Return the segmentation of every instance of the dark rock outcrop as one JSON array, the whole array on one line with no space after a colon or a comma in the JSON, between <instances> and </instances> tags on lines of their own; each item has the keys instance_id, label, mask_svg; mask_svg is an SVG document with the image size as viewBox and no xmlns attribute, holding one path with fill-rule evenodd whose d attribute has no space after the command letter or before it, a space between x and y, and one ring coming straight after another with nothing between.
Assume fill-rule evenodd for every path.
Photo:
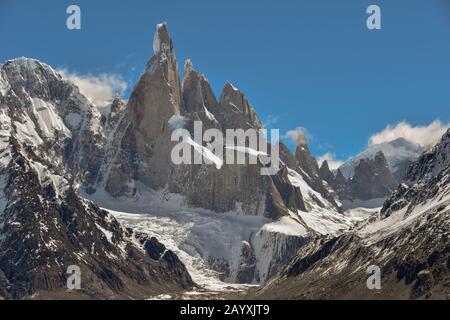
<instances>
[{"instance_id":1,"label":"dark rock outcrop","mask_svg":"<svg viewBox=\"0 0 450 320\"><path fill-rule=\"evenodd\" d=\"M382 152L378 152L373 159L361 159L359 163L354 170L354 176L347 181L339 168L335 177L328 174L324 168L321 177L324 179L332 186L339 196L340 200L359 200L366 201L388 197L391 193L399 185L395 177L392 173Z\"/></svg>"},{"instance_id":2,"label":"dark rock outcrop","mask_svg":"<svg viewBox=\"0 0 450 320\"><path fill-rule=\"evenodd\" d=\"M363 159L355 169L355 174L350 183L350 187L355 198L363 200L367 200L377 198L387 197L398 185L388 166L385 158L382 152L378 152L373 160L369 160Z\"/></svg>"}]
</instances>

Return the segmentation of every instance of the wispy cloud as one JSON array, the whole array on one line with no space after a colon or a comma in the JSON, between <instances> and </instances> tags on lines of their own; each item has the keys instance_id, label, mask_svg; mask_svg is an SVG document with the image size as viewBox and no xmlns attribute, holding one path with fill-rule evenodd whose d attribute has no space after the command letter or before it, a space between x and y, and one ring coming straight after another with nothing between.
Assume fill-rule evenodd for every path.
<instances>
[{"instance_id":1,"label":"wispy cloud","mask_svg":"<svg viewBox=\"0 0 450 320\"><path fill-rule=\"evenodd\" d=\"M296 146L299 145L305 145L309 142L308 141L312 139L312 137L308 130L302 127L298 127L294 129L287 131L284 137L290 139Z\"/></svg>"},{"instance_id":2,"label":"wispy cloud","mask_svg":"<svg viewBox=\"0 0 450 320\"><path fill-rule=\"evenodd\" d=\"M440 139L446 130L450 127L450 123L445 124L438 120L436 120L428 125L422 126L413 126L406 122L401 122L395 125L389 125L381 131L372 135L368 141L369 146L391 141L395 140L399 138L403 138L412 142L416 143L425 148L427 148L437 143Z\"/></svg>"},{"instance_id":3,"label":"wispy cloud","mask_svg":"<svg viewBox=\"0 0 450 320\"><path fill-rule=\"evenodd\" d=\"M320 167L324 161L327 161L329 166L330 170L335 170L339 168L339 167L345 162L337 159L336 158L335 154L331 153L332 152L328 152L323 155L318 157L317 160L317 161Z\"/></svg>"},{"instance_id":4,"label":"wispy cloud","mask_svg":"<svg viewBox=\"0 0 450 320\"><path fill-rule=\"evenodd\" d=\"M269 128L273 126L274 124L278 123L280 119L279 116L269 115L263 122L265 128Z\"/></svg>"},{"instance_id":5,"label":"wispy cloud","mask_svg":"<svg viewBox=\"0 0 450 320\"><path fill-rule=\"evenodd\" d=\"M81 93L85 95L91 102L93 104L97 106L104 106L114 98L117 96L122 96L129 85L123 80L121 76L114 74L110 74L104 73L96 75L83 75L72 72L66 69L57 70L62 76L65 79L73 83L79 88Z\"/></svg>"}]
</instances>

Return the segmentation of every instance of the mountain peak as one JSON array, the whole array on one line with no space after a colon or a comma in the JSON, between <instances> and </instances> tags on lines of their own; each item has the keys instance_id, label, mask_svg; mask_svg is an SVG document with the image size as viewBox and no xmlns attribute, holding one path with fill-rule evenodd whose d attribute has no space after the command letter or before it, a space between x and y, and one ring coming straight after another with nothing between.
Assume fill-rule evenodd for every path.
<instances>
[{"instance_id":1,"label":"mountain peak","mask_svg":"<svg viewBox=\"0 0 450 320\"><path fill-rule=\"evenodd\" d=\"M191 60L190 59L186 59L184 65L183 75L182 84L182 88L184 88L191 77L197 73L196 70L195 70Z\"/></svg>"},{"instance_id":2,"label":"mountain peak","mask_svg":"<svg viewBox=\"0 0 450 320\"><path fill-rule=\"evenodd\" d=\"M225 84L220 97L220 105L223 107L222 112L224 112L226 121L230 128L242 128L246 129L250 127L259 129L263 127L260 119L253 107L248 100L245 95L241 91L228 81Z\"/></svg>"},{"instance_id":3,"label":"mountain peak","mask_svg":"<svg viewBox=\"0 0 450 320\"><path fill-rule=\"evenodd\" d=\"M378 151L375 156L375 162L383 163L387 165L387 163L384 153L382 151Z\"/></svg>"},{"instance_id":4,"label":"mountain peak","mask_svg":"<svg viewBox=\"0 0 450 320\"><path fill-rule=\"evenodd\" d=\"M227 81L224 86L223 92L227 91L240 92L240 90L236 87L229 81Z\"/></svg>"},{"instance_id":5,"label":"mountain peak","mask_svg":"<svg viewBox=\"0 0 450 320\"><path fill-rule=\"evenodd\" d=\"M156 26L156 31L154 36L153 45L154 54L156 55L160 53L161 52L172 52L173 48L172 40L170 37L168 30L167 24L166 22L162 22Z\"/></svg>"},{"instance_id":6,"label":"mountain peak","mask_svg":"<svg viewBox=\"0 0 450 320\"><path fill-rule=\"evenodd\" d=\"M195 69L194 69L192 61L190 59L186 59L184 66L184 73L192 71L195 71Z\"/></svg>"},{"instance_id":7,"label":"mountain peak","mask_svg":"<svg viewBox=\"0 0 450 320\"><path fill-rule=\"evenodd\" d=\"M326 160L324 160L321 166L321 168L323 168L325 170L329 170L329 168L328 161Z\"/></svg>"},{"instance_id":8,"label":"mountain peak","mask_svg":"<svg viewBox=\"0 0 450 320\"><path fill-rule=\"evenodd\" d=\"M39 61L39 60L22 56L18 58L7 60L4 64L0 65L0 67L16 72L22 75L22 77L25 75L29 75L36 71L39 68L47 73L54 75L56 74L54 70L48 65Z\"/></svg>"},{"instance_id":9,"label":"mountain peak","mask_svg":"<svg viewBox=\"0 0 450 320\"><path fill-rule=\"evenodd\" d=\"M28 95L32 98L52 99L53 98L65 96L65 89L53 90L57 87L62 86L67 89L74 90L75 87L78 92L78 88L71 83L64 80L60 74L55 71L52 67L35 59L24 57L9 60L0 65L0 96L6 96L10 89L16 92L18 92L24 88Z\"/></svg>"},{"instance_id":10,"label":"mountain peak","mask_svg":"<svg viewBox=\"0 0 450 320\"><path fill-rule=\"evenodd\" d=\"M322 164L319 170L319 174L320 178L328 183L328 184L333 185L334 183L335 178L333 174L330 170L329 167L328 162L326 159Z\"/></svg>"},{"instance_id":11,"label":"mountain peak","mask_svg":"<svg viewBox=\"0 0 450 320\"><path fill-rule=\"evenodd\" d=\"M389 167L394 174L402 175L401 172L403 167L408 166L411 161L414 161L419 158L423 151L423 149L417 144L403 138L399 138L391 141L369 146L366 150L344 162L340 167L341 170L344 176L348 179L353 176L355 167L358 165L361 159L374 159L377 153L381 151Z\"/></svg>"},{"instance_id":12,"label":"mountain peak","mask_svg":"<svg viewBox=\"0 0 450 320\"><path fill-rule=\"evenodd\" d=\"M302 142L303 143L298 143L296 149L295 153L295 157L299 163L300 167L311 177L319 176L319 168L318 164L316 160L311 154L307 144Z\"/></svg>"},{"instance_id":13,"label":"mountain peak","mask_svg":"<svg viewBox=\"0 0 450 320\"><path fill-rule=\"evenodd\" d=\"M337 170L336 178L336 182L340 184L346 183L347 181L343 174L342 173L340 169Z\"/></svg>"}]
</instances>

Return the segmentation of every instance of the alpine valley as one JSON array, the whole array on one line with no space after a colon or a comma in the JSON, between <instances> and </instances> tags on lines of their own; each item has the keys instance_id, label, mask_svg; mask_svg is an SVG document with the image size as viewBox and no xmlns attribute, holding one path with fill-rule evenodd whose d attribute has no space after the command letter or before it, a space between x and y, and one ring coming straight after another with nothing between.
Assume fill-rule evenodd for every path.
<instances>
[{"instance_id":1,"label":"alpine valley","mask_svg":"<svg viewBox=\"0 0 450 320\"><path fill-rule=\"evenodd\" d=\"M216 129L224 133L228 129L263 129L262 121L244 93L230 83L225 84L220 96L216 97L206 77L196 70L191 60L185 62L181 80L173 44L166 23L157 25L153 43L153 53L126 102L117 97L101 110L80 92L79 88L45 63L29 58L17 58L0 64L0 299L202 299L206 298L325 299L367 298L380 299L447 299L450 295L450 130L445 133L440 142L426 150L403 138L371 147L333 172L325 161L320 167L304 142L297 144L294 154L280 141L280 168L276 175L260 175L261 164L228 164L210 155L202 144L189 139L194 151L209 159L212 164L174 165L170 155L176 142L170 141L174 128L185 128L193 135L195 121L201 121L203 129ZM381 290L369 290L366 285L367 269L371 264L381 267ZM81 273L81 290L67 290L68 266L79 266ZM245 147L235 151L249 154L257 151Z\"/></svg>"}]
</instances>

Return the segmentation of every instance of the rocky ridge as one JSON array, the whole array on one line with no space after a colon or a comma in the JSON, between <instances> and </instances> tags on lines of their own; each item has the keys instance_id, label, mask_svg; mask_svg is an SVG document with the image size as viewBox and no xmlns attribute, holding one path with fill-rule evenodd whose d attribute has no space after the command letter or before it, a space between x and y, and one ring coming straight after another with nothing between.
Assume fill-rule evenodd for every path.
<instances>
[{"instance_id":1,"label":"rocky ridge","mask_svg":"<svg viewBox=\"0 0 450 320\"><path fill-rule=\"evenodd\" d=\"M421 156L410 168L407 175L406 183L401 185L385 203L379 217L366 222L348 233L332 238L324 238L308 243L297 252L296 256L280 274L271 280L262 288L252 293L257 298L324 299L447 299L450 291L449 265L450 251L449 243L450 217L450 195L449 130L435 147ZM371 266L377 266L381 273L381 289L370 290L366 283L370 275L367 268Z\"/></svg>"}]
</instances>

